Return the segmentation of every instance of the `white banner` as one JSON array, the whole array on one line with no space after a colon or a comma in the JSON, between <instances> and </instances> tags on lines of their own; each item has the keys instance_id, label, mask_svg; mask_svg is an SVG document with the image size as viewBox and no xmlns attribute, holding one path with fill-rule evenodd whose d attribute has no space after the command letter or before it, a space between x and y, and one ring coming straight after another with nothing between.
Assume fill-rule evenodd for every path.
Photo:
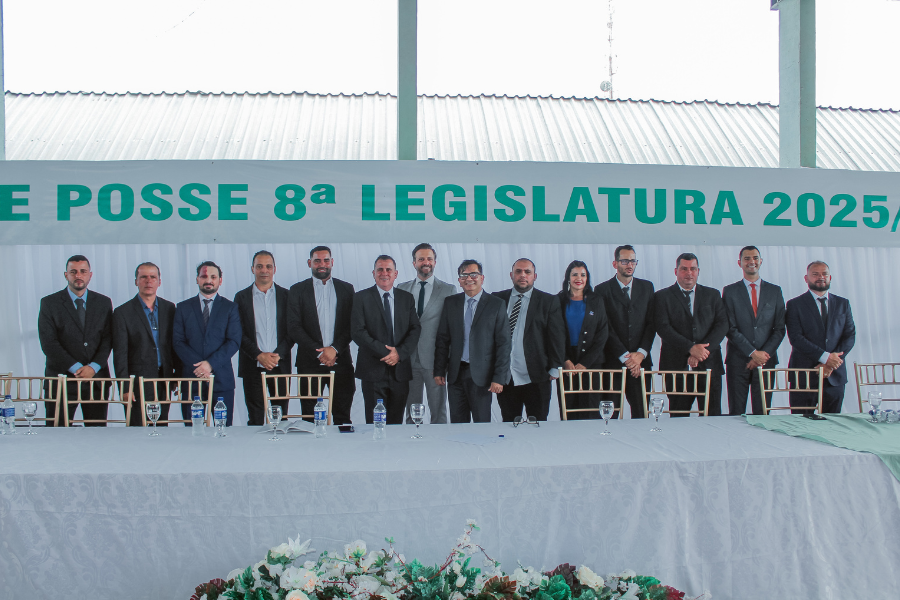
<instances>
[{"instance_id":1,"label":"white banner","mask_svg":"<svg viewBox=\"0 0 900 600\"><path fill-rule=\"evenodd\" d=\"M819 246L897 246L897 229L900 218L900 173L823 170L507 162L495 163L412 161L126 161L119 162L9 161L0 163L0 244L157 243L271 243L331 241L409 242L427 238L433 242L530 243L737 244Z\"/></svg>"}]
</instances>

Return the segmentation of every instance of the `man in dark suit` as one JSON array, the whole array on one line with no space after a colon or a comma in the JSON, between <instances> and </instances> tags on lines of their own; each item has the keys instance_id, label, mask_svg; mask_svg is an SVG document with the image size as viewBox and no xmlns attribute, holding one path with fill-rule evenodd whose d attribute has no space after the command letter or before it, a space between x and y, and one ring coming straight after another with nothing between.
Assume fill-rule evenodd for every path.
<instances>
[{"instance_id":1,"label":"man in dark suit","mask_svg":"<svg viewBox=\"0 0 900 600\"><path fill-rule=\"evenodd\" d=\"M234 301L238 308L242 333L238 365L238 376L242 378L243 391L248 413L248 426L260 426L265 423L262 373L275 374L291 374L290 356L292 343L287 333L288 290L273 282L276 269L274 255L267 250L259 250L252 258L251 270L254 276L254 283L235 294ZM276 391L275 381L268 381L267 385L270 394L286 395L287 387L283 381ZM282 408L282 414L287 414L288 401L276 401L272 403Z\"/></svg>"},{"instance_id":2,"label":"man in dark suit","mask_svg":"<svg viewBox=\"0 0 900 600\"><path fill-rule=\"evenodd\" d=\"M107 361L112 348L112 304L109 298L96 292L87 292L92 275L90 263L84 255L74 255L67 260L65 276L68 285L65 289L42 298L38 319L38 330L41 347L46 357L45 376L54 377L60 374L68 374L71 379L80 380L110 377ZM82 414L85 420L106 418L108 404L81 404ZM48 419L57 416L62 423L62 415L57 415L56 402L45 402L45 409ZM78 382L70 380L67 384L67 392L70 399L77 398ZM99 398L107 392L108 385L101 388L97 383L93 388L94 397ZM91 389L82 381L81 398L90 398ZM74 417L77 404L71 404L68 411L70 420ZM44 390L49 396L54 390ZM104 426L98 423L87 426Z\"/></svg>"},{"instance_id":3,"label":"man in dark suit","mask_svg":"<svg viewBox=\"0 0 900 600\"><path fill-rule=\"evenodd\" d=\"M297 344L296 368L298 374L326 374L335 371L332 411L333 424L350 424L352 403L356 388L350 345L351 339L351 314L355 290L351 284L332 277L334 262L330 249L324 246L317 246L311 250L308 262L312 277L293 285L290 289L288 308L288 334ZM312 414L315 402L304 399L302 414ZM307 390L305 381L301 381L301 395L324 393L319 389Z\"/></svg>"},{"instance_id":4,"label":"man in dark suit","mask_svg":"<svg viewBox=\"0 0 900 600\"><path fill-rule=\"evenodd\" d=\"M729 324L726 360L726 378L730 415L737 416L745 414L748 389L750 393L752 413L756 415L764 414L759 384L758 367L773 368L778 364L777 350L785 335L785 305L780 287L761 279L759 272L762 262L759 250L754 246L746 246L740 250L738 263L744 274L743 279L724 288L722 295ZM765 401L767 406L771 406L771 393L767 393Z\"/></svg>"},{"instance_id":5,"label":"man in dark suit","mask_svg":"<svg viewBox=\"0 0 900 600\"><path fill-rule=\"evenodd\" d=\"M855 327L849 301L830 292L831 276L828 265L820 260L809 264L805 278L809 291L787 302L785 317L787 332L792 348L789 364L789 368L816 368L821 365L824 369L823 413L841 413L845 387L848 380L845 361L855 342ZM790 392L789 399L791 406L815 406L817 399L817 394L806 392ZM795 414L804 414L812 411L806 410L791 410ZM817 384L817 378L811 384Z\"/></svg>"},{"instance_id":6,"label":"man in dark suit","mask_svg":"<svg viewBox=\"0 0 900 600\"><path fill-rule=\"evenodd\" d=\"M510 340L508 319L505 304L499 298L483 292L484 277L481 264L474 260L464 260L458 268L459 282L465 292L450 296L444 300L435 342L434 367L434 381L438 386L448 385L451 423L490 422L492 394L503 392L503 383L509 381Z\"/></svg>"},{"instance_id":7,"label":"man in dark suit","mask_svg":"<svg viewBox=\"0 0 900 600\"><path fill-rule=\"evenodd\" d=\"M138 292L135 297L116 308L113 315L113 344L115 373L118 378L135 376L135 390L132 396L130 426L142 426L141 395L145 394L149 401L154 398L152 387L142 390L139 386L139 377L156 378L177 377L181 369L180 362L172 349L172 339L175 309L175 304L158 296L157 292L161 282L161 275L158 266L147 261L136 267L135 282ZM161 404L160 420L168 420L169 404ZM169 400L165 396L165 385L160 385L157 393L160 400Z\"/></svg>"},{"instance_id":8,"label":"man in dark suit","mask_svg":"<svg viewBox=\"0 0 900 600\"><path fill-rule=\"evenodd\" d=\"M537 277L535 264L530 259L522 258L514 263L510 277L514 287L494 294L506 303L511 337L511 350L510 361L511 379L498 396L503 421L508 422L521 415L524 407L528 416L545 421L548 416L552 388L551 381L558 378L559 370L564 361L565 328L558 299L553 295L535 289L534 284Z\"/></svg>"},{"instance_id":9,"label":"man in dark suit","mask_svg":"<svg viewBox=\"0 0 900 600\"><path fill-rule=\"evenodd\" d=\"M684 371L689 369L697 371L711 370L708 416L721 415L721 377L724 372L720 345L728 331L729 326L723 302L717 290L697 284L700 269L698 257L691 253L683 253L677 258L675 271L677 283L654 294L654 315L657 332L662 340L659 370ZM669 395L669 410L690 410L695 396ZM678 378L675 390L684 391L682 378ZM698 387L702 389L706 384L704 375L698 378ZM698 409L703 410L703 395L697 395Z\"/></svg>"},{"instance_id":10,"label":"man in dark suit","mask_svg":"<svg viewBox=\"0 0 900 600\"><path fill-rule=\"evenodd\" d=\"M641 369L652 370L652 361L650 354L655 337L652 306L655 291L652 282L634 277L638 262L634 248L628 244L616 248L612 265L616 272L614 277L598 285L594 291L604 299L609 325L609 333L605 349L604 369L621 369L624 365L628 370L625 388L626 398L629 404L632 418L641 418L645 417L640 374ZM614 388L620 388L619 376L615 375ZM613 401L618 401L617 395Z\"/></svg>"},{"instance_id":11,"label":"man in dark suit","mask_svg":"<svg viewBox=\"0 0 900 600\"><path fill-rule=\"evenodd\" d=\"M376 285L354 294L351 318L351 338L359 347L357 358L356 377L361 380L367 423L373 423L373 412L377 399L383 399L387 414L387 424L402 424L409 388L409 382L412 378L411 355L416 349L421 328L416 313L415 298L409 293L393 287L398 274L394 258L382 254L376 259L373 272Z\"/></svg>"},{"instance_id":12,"label":"man in dark suit","mask_svg":"<svg viewBox=\"0 0 900 600\"><path fill-rule=\"evenodd\" d=\"M231 360L240 347L242 334L240 318L236 304L217 293L223 280L221 268L212 261L205 261L197 267L197 281L199 294L177 304L173 330L174 350L183 363L183 377L209 378L213 374L213 405L221 397L227 409L226 425L231 426L233 422L235 379ZM185 419L190 419L190 405L182 404L182 412Z\"/></svg>"}]
</instances>

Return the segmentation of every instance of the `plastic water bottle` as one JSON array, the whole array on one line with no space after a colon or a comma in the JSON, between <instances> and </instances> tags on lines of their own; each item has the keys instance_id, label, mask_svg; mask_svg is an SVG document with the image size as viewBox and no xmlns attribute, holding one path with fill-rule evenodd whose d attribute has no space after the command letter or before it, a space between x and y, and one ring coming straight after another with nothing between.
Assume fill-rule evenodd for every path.
<instances>
[{"instance_id":1,"label":"plastic water bottle","mask_svg":"<svg viewBox=\"0 0 900 600\"><path fill-rule=\"evenodd\" d=\"M215 437L226 437L225 427L227 416L227 409L222 397L219 397L214 408Z\"/></svg>"},{"instance_id":2,"label":"plastic water bottle","mask_svg":"<svg viewBox=\"0 0 900 600\"><path fill-rule=\"evenodd\" d=\"M15 406L11 399L11 395L7 394L2 405L3 425L3 434L16 434L15 423Z\"/></svg>"},{"instance_id":3,"label":"plastic water bottle","mask_svg":"<svg viewBox=\"0 0 900 600\"><path fill-rule=\"evenodd\" d=\"M322 438L326 436L327 410L323 398L318 398L317 402L314 408L314 426L315 424L314 433L316 438Z\"/></svg>"},{"instance_id":4,"label":"plastic water bottle","mask_svg":"<svg viewBox=\"0 0 900 600\"><path fill-rule=\"evenodd\" d=\"M377 404L373 412L374 431L373 438L375 440L382 440L386 438L386 433L385 429L386 423L386 409L383 403L383 399L378 399Z\"/></svg>"},{"instance_id":5,"label":"plastic water bottle","mask_svg":"<svg viewBox=\"0 0 900 600\"><path fill-rule=\"evenodd\" d=\"M192 436L203 436L204 430L203 431L205 414L204 406L201 401L199 396L195 396L191 408Z\"/></svg>"}]
</instances>

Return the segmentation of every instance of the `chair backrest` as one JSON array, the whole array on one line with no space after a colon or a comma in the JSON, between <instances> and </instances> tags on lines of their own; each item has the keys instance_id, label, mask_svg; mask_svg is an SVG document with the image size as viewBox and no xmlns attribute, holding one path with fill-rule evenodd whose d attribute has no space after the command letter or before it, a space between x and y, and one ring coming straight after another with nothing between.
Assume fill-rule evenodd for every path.
<instances>
[{"instance_id":1,"label":"chair backrest","mask_svg":"<svg viewBox=\"0 0 900 600\"><path fill-rule=\"evenodd\" d=\"M763 414L767 415L773 410L808 409L815 409L816 413L821 414L823 399L823 368L777 368L765 369L761 367L757 367L759 375L759 382L763 407ZM815 406L789 406L769 407L769 403L766 399L768 394L776 392L804 392L817 393L817 401ZM817 383L813 383L814 377Z\"/></svg>"},{"instance_id":2,"label":"chair backrest","mask_svg":"<svg viewBox=\"0 0 900 600\"><path fill-rule=\"evenodd\" d=\"M62 390L63 400L61 413L64 426L68 427L72 424L98 424L123 423L127 427L130 421L131 407L130 396L134 389L134 375L127 378L110 378L70 379L65 376ZM125 415L124 421L119 419L69 419L67 407L71 404L123 404ZM69 395L69 382L76 383L73 396Z\"/></svg>"},{"instance_id":3,"label":"chair backrest","mask_svg":"<svg viewBox=\"0 0 900 600\"><path fill-rule=\"evenodd\" d=\"M0 393L4 396L11 393L10 388L11 383L9 380L14 374L11 372L0 374Z\"/></svg>"},{"instance_id":4,"label":"chair backrest","mask_svg":"<svg viewBox=\"0 0 900 600\"><path fill-rule=\"evenodd\" d=\"M207 378L140 378L140 390L142 425L146 428L152 422L147 418L146 405L151 402L172 405L192 404L194 396L200 396L205 408L205 420L208 427L212 421L214 375ZM156 424L182 423L184 424L191 423L191 419L170 419L159 419ZM205 400L203 398L203 385L206 385ZM152 390L152 394L147 392L148 388ZM177 399L172 399L174 394Z\"/></svg>"},{"instance_id":5,"label":"chair backrest","mask_svg":"<svg viewBox=\"0 0 900 600\"><path fill-rule=\"evenodd\" d=\"M900 386L900 363L854 363L854 367L860 413L863 412L863 402L868 400L863 398L863 387L874 386ZM895 402L900 402L900 398L882 398L882 401ZM867 391L878 391L869 389Z\"/></svg>"},{"instance_id":6,"label":"chair backrest","mask_svg":"<svg viewBox=\"0 0 900 600\"><path fill-rule=\"evenodd\" d=\"M56 414L33 419L33 422L38 422L58 424L59 407L63 397L63 391L66 377L61 375L54 377L17 377L9 375L3 377L2 383L4 390L4 395L9 394L14 402L39 401L56 403ZM27 422L26 418L17 416L16 421Z\"/></svg>"},{"instance_id":7,"label":"chair backrest","mask_svg":"<svg viewBox=\"0 0 900 600\"><path fill-rule=\"evenodd\" d=\"M262 373L262 382L264 402L264 411L266 422L270 422L268 409L272 401L308 400L325 399L327 407L327 424L332 425L332 411L334 376L334 370L328 374L272 374ZM301 414L284 414L281 418L314 418L312 414ZM274 386L274 391L270 394L269 385ZM327 395L323 392L326 385L328 389Z\"/></svg>"},{"instance_id":8,"label":"chair backrest","mask_svg":"<svg viewBox=\"0 0 900 600\"><path fill-rule=\"evenodd\" d=\"M651 417L648 407L648 400L650 396L655 395L665 396L664 407L667 406L668 396L676 395L693 396L704 395L703 409L679 410L664 409L662 413L675 414L696 414L708 417L709 394L711 379L711 370L695 371L672 371L652 370L646 371L641 369L642 397L644 412L647 418ZM697 388L701 377L705 377L705 383Z\"/></svg>"},{"instance_id":9,"label":"chair backrest","mask_svg":"<svg viewBox=\"0 0 900 600\"><path fill-rule=\"evenodd\" d=\"M560 386L561 410L561 419L567 421L569 413L590 412L598 412L598 408L567 408L567 396L595 393L614 394L619 395L619 407L613 410L621 413L625 404L625 386L627 369L623 367L621 370L561 370L556 384ZM619 387L615 385L616 375L619 375Z\"/></svg>"}]
</instances>

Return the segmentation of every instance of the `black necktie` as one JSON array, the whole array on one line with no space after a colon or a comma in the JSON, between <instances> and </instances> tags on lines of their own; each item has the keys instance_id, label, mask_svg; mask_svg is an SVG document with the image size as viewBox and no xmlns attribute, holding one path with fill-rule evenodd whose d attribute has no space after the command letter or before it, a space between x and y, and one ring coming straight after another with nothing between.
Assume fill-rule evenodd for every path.
<instances>
[{"instance_id":1,"label":"black necktie","mask_svg":"<svg viewBox=\"0 0 900 600\"><path fill-rule=\"evenodd\" d=\"M393 321L391 312L390 295L387 291L383 293L384 305L384 317L388 335L387 345L394 346L393 327Z\"/></svg>"},{"instance_id":2,"label":"black necktie","mask_svg":"<svg viewBox=\"0 0 900 600\"><path fill-rule=\"evenodd\" d=\"M424 281L420 281L420 289L418 297L417 310L417 314L420 318L424 310L425 304L425 287L428 283Z\"/></svg>"},{"instance_id":3,"label":"black necktie","mask_svg":"<svg viewBox=\"0 0 900 600\"><path fill-rule=\"evenodd\" d=\"M626 286L622 288L623 295L626 302L630 302L629 290L629 286Z\"/></svg>"},{"instance_id":4,"label":"black necktie","mask_svg":"<svg viewBox=\"0 0 900 600\"><path fill-rule=\"evenodd\" d=\"M693 291L694 290L689 290L691 291L683 291L687 309L689 314L693 315L692 311L691 302L691 295Z\"/></svg>"},{"instance_id":5,"label":"black necktie","mask_svg":"<svg viewBox=\"0 0 900 600\"><path fill-rule=\"evenodd\" d=\"M522 302L524 295L522 294L518 294L518 298L516 302L510 315L509 323L510 327L510 336L513 337L516 325L520 311Z\"/></svg>"},{"instance_id":6,"label":"black necktie","mask_svg":"<svg viewBox=\"0 0 900 600\"><path fill-rule=\"evenodd\" d=\"M828 317L827 298L821 297L823 298L817 298L821 306L821 316L823 325L827 332L828 321Z\"/></svg>"},{"instance_id":7,"label":"black necktie","mask_svg":"<svg viewBox=\"0 0 900 600\"><path fill-rule=\"evenodd\" d=\"M209 306L212 301L211 299L203 299L204 305L202 314L203 318L204 329L207 327L210 316L210 308Z\"/></svg>"},{"instance_id":8,"label":"black necktie","mask_svg":"<svg viewBox=\"0 0 900 600\"><path fill-rule=\"evenodd\" d=\"M75 298L76 309L76 313L78 317L81 327L84 328L86 311L85 308L85 302L83 298Z\"/></svg>"}]
</instances>

